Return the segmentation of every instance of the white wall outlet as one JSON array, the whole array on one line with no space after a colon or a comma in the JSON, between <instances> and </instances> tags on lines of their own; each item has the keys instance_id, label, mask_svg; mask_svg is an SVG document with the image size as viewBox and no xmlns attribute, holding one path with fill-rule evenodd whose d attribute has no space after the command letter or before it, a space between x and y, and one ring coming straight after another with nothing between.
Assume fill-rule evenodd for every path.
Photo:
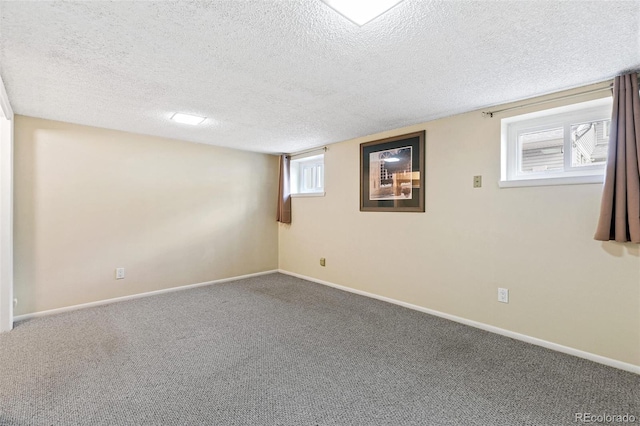
<instances>
[{"instance_id":1,"label":"white wall outlet","mask_svg":"<svg viewBox=\"0 0 640 426\"><path fill-rule=\"evenodd\" d=\"M320 265L324 267L326 264L326 259L324 258L320 258Z\"/></svg>"},{"instance_id":2,"label":"white wall outlet","mask_svg":"<svg viewBox=\"0 0 640 426\"><path fill-rule=\"evenodd\" d=\"M509 290L505 288L498 288L498 301L504 303L508 303L509 301Z\"/></svg>"},{"instance_id":3,"label":"white wall outlet","mask_svg":"<svg viewBox=\"0 0 640 426\"><path fill-rule=\"evenodd\" d=\"M124 279L125 277L125 268L116 268L116 274L115 278L118 279Z\"/></svg>"},{"instance_id":4,"label":"white wall outlet","mask_svg":"<svg viewBox=\"0 0 640 426\"><path fill-rule=\"evenodd\" d=\"M478 188L482 187L482 176L480 175L478 175L473 177L473 186L474 188Z\"/></svg>"},{"instance_id":5,"label":"white wall outlet","mask_svg":"<svg viewBox=\"0 0 640 426\"><path fill-rule=\"evenodd\" d=\"M16 308L18 305L18 300L19 299L15 298L13 300L13 308Z\"/></svg>"}]
</instances>

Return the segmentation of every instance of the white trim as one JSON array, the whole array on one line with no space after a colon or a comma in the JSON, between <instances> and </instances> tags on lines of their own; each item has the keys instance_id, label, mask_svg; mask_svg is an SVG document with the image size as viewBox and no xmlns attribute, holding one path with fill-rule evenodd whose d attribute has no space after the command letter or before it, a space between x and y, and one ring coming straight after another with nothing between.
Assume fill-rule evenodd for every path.
<instances>
[{"instance_id":1,"label":"white trim","mask_svg":"<svg viewBox=\"0 0 640 426\"><path fill-rule=\"evenodd\" d=\"M14 116L4 84L0 76L0 332L10 331L13 326L13 147L14 143L13 138Z\"/></svg>"},{"instance_id":2,"label":"white trim","mask_svg":"<svg viewBox=\"0 0 640 426\"><path fill-rule=\"evenodd\" d=\"M119 297L98 301L75 305L43 311L16 316L14 319L16 322L34 318L57 314L82 309L99 306L129 300L184 290L216 284L239 280L276 273L279 270L270 270L261 272L221 279L205 282L182 286L174 287L148 292Z\"/></svg>"},{"instance_id":3,"label":"white trim","mask_svg":"<svg viewBox=\"0 0 640 426\"><path fill-rule=\"evenodd\" d=\"M323 197L327 194L324 192L311 192L309 193L297 193L291 194L291 197L294 198L316 197Z\"/></svg>"},{"instance_id":4,"label":"white trim","mask_svg":"<svg viewBox=\"0 0 640 426\"><path fill-rule=\"evenodd\" d=\"M592 361L598 363L640 375L640 366L631 364L583 351L512 331L434 310L405 302L336 284L281 269L278 272L352 293L372 298L394 304L470 326L490 332L556 351Z\"/></svg>"},{"instance_id":5,"label":"white trim","mask_svg":"<svg viewBox=\"0 0 640 426\"><path fill-rule=\"evenodd\" d=\"M604 181L604 175L591 175L589 176L580 176L568 177L552 178L530 179L515 180L509 181L501 180L498 184L500 188L528 187L539 186L571 185L578 184L602 184Z\"/></svg>"},{"instance_id":6,"label":"white trim","mask_svg":"<svg viewBox=\"0 0 640 426\"><path fill-rule=\"evenodd\" d=\"M13 327L13 133L14 121L0 116L0 332L10 331Z\"/></svg>"},{"instance_id":7,"label":"white trim","mask_svg":"<svg viewBox=\"0 0 640 426\"><path fill-rule=\"evenodd\" d=\"M9 99L2 79L0 75L0 111L2 112L1 116L9 120L13 120L14 114L10 104Z\"/></svg>"}]
</instances>

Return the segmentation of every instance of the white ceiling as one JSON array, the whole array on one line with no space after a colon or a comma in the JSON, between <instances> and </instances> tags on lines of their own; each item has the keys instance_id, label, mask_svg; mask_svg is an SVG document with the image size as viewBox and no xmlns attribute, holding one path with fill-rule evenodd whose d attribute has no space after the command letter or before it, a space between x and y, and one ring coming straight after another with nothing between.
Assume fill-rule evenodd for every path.
<instances>
[{"instance_id":1,"label":"white ceiling","mask_svg":"<svg viewBox=\"0 0 640 426\"><path fill-rule=\"evenodd\" d=\"M155 2L0 2L0 72L15 112L19 114L261 152L292 152L489 106L605 80L623 72L640 69L640 1L445 1L405 0L384 15L360 28L318 0L214 0L202 2L167 1ZM194 128L167 120L176 111L209 117L204 124Z\"/></svg>"}]
</instances>

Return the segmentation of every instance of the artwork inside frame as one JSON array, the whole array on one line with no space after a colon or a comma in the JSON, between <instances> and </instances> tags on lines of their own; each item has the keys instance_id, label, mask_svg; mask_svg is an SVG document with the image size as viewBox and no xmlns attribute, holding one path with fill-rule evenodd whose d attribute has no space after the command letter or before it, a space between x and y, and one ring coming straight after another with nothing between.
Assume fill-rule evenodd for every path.
<instances>
[{"instance_id":1,"label":"artwork inside frame","mask_svg":"<svg viewBox=\"0 0 640 426\"><path fill-rule=\"evenodd\" d=\"M425 146L425 131L413 133L360 144L360 211L419 212L425 212L425 172L424 168Z\"/></svg>"}]
</instances>

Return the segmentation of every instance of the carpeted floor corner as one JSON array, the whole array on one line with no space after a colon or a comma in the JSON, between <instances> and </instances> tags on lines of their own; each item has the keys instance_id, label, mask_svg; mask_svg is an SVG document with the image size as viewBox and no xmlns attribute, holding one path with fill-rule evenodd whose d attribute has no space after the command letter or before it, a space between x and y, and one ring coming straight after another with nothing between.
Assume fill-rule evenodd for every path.
<instances>
[{"instance_id":1,"label":"carpeted floor corner","mask_svg":"<svg viewBox=\"0 0 640 426\"><path fill-rule=\"evenodd\" d=\"M615 369L393 305L280 274L274 274L87 309L20 322L12 332L0 335L0 425L483 425L575 425L575 413L632 414L640 424L640 376Z\"/></svg>"}]
</instances>

